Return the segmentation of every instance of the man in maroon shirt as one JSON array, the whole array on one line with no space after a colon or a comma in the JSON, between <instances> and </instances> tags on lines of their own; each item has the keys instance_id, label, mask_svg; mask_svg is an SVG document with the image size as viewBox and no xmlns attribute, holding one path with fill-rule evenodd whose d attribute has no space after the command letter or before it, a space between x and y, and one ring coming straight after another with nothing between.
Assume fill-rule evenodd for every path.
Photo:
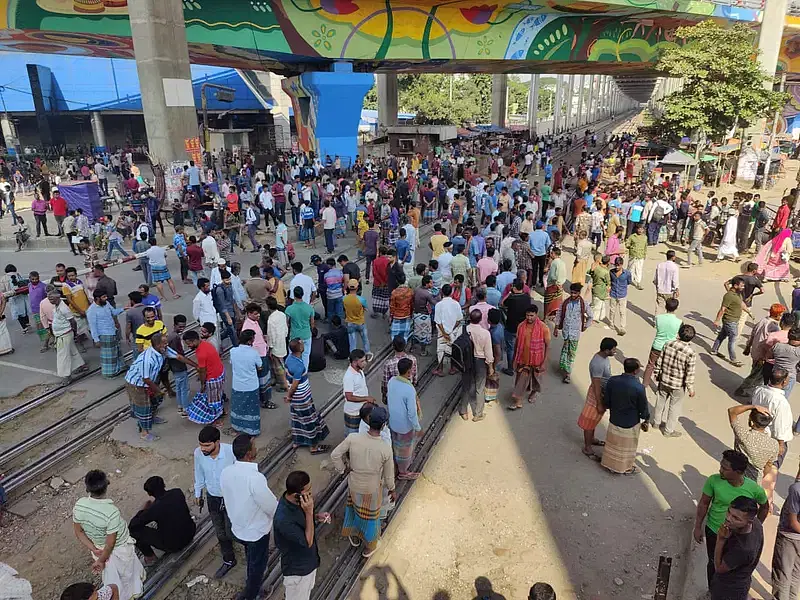
<instances>
[{"instance_id":1,"label":"man in maroon shirt","mask_svg":"<svg viewBox=\"0 0 800 600\"><path fill-rule=\"evenodd\" d=\"M772 226L773 233L778 233L787 227L791 210L788 204L788 198L784 197L781 201L781 205L778 210Z\"/></svg>"},{"instance_id":2,"label":"man in maroon shirt","mask_svg":"<svg viewBox=\"0 0 800 600\"><path fill-rule=\"evenodd\" d=\"M272 185L272 193L274 198L275 208L275 213L281 220L285 220L285 212L286 200L284 192L284 183L279 180Z\"/></svg>"}]
</instances>

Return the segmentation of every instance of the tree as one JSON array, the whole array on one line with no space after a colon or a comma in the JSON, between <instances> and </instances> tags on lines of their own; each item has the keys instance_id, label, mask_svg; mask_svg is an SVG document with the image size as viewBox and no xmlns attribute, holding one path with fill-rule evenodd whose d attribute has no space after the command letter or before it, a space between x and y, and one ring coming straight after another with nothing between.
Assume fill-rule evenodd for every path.
<instances>
[{"instance_id":1,"label":"tree","mask_svg":"<svg viewBox=\"0 0 800 600\"><path fill-rule=\"evenodd\" d=\"M374 84L370 89L365 96L363 103L363 109L370 110L378 110L378 105L377 86L378 85Z\"/></svg>"},{"instance_id":2,"label":"tree","mask_svg":"<svg viewBox=\"0 0 800 600\"><path fill-rule=\"evenodd\" d=\"M527 114L528 106L528 100L530 88L530 82L522 82L516 75L508 75L508 113L516 115Z\"/></svg>"},{"instance_id":3,"label":"tree","mask_svg":"<svg viewBox=\"0 0 800 600\"><path fill-rule=\"evenodd\" d=\"M683 88L665 98L664 110L658 122L659 127L665 134L675 137L696 134L700 137L722 140L727 132L735 126L748 126L760 118L771 116L788 101L788 95L764 89L765 82L774 79L760 69L753 46L753 33L747 25L740 23L725 29L710 19L690 27L680 27L675 34L685 41L683 45L670 46L662 54L657 68L670 76L684 79Z\"/></svg>"}]
</instances>

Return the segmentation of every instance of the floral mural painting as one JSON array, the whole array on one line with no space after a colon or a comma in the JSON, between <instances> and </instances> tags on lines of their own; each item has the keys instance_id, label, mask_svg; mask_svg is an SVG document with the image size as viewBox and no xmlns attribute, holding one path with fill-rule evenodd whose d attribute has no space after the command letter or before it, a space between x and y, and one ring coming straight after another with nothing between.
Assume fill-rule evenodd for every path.
<instances>
[{"instance_id":1,"label":"floral mural painting","mask_svg":"<svg viewBox=\"0 0 800 600\"><path fill-rule=\"evenodd\" d=\"M672 38L675 28L709 17L732 20L758 21L759 11L720 5L708 0L415 0L255 0L227 2L216 0L182 0L191 58L194 62L290 72L325 69L336 60L352 61L357 69L368 70L374 67L413 70L425 69L475 71L486 68L485 61L492 61L492 70L518 70L510 61L602 62L615 64L619 72L652 64L663 46L677 42ZM5 49L38 48L98 56L125 55L131 47L127 0L0 0L0 27L14 39L4 44ZM783 47L789 64L799 52L800 43L792 39Z\"/></svg>"}]
</instances>

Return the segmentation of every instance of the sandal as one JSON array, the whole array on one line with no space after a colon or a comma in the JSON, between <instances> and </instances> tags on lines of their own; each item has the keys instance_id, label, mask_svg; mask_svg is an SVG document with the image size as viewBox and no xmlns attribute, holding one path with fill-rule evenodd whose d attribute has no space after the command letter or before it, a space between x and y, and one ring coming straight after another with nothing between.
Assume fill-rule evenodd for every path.
<instances>
[{"instance_id":1,"label":"sandal","mask_svg":"<svg viewBox=\"0 0 800 600\"><path fill-rule=\"evenodd\" d=\"M320 445L315 449L311 449L310 452L312 455L323 454L327 453L331 451L331 446L329 445Z\"/></svg>"},{"instance_id":2,"label":"sandal","mask_svg":"<svg viewBox=\"0 0 800 600\"><path fill-rule=\"evenodd\" d=\"M736 360L731 362L732 366L737 367L742 367L743 365L744 364L740 361Z\"/></svg>"},{"instance_id":3,"label":"sandal","mask_svg":"<svg viewBox=\"0 0 800 600\"><path fill-rule=\"evenodd\" d=\"M635 466L629 470L621 474L628 476L633 475L638 475L642 473L641 469Z\"/></svg>"},{"instance_id":4,"label":"sandal","mask_svg":"<svg viewBox=\"0 0 800 600\"><path fill-rule=\"evenodd\" d=\"M262 408L269 409L269 410L276 409L279 407L273 402L270 401L262 405Z\"/></svg>"},{"instance_id":5,"label":"sandal","mask_svg":"<svg viewBox=\"0 0 800 600\"><path fill-rule=\"evenodd\" d=\"M507 407L507 410L511 411L515 411L523 408L522 406L518 405L511 405Z\"/></svg>"},{"instance_id":6,"label":"sandal","mask_svg":"<svg viewBox=\"0 0 800 600\"><path fill-rule=\"evenodd\" d=\"M594 452L588 452L587 453L585 449L582 449L582 454L593 461L600 462L601 458L597 456Z\"/></svg>"},{"instance_id":7,"label":"sandal","mask_svg":"<svg viewBox=\"0 0 800 600\"><path fill-rule=\"evenodd\" d=\"M605 441L603 441L595 439L595 440L592 441L592 445L597 446L603 447L606 445Z\"/></svg>"},{"instance_id":8,"label":"sandal","mask_svg":"<svg viewBox=\"0 0 800 600\"><path fill-rule=\"evenodd\" d=\"M180 294L174 294L173 297L174 300L176 300L182 297L181 296Z\"/></svg>"}]
</instances>

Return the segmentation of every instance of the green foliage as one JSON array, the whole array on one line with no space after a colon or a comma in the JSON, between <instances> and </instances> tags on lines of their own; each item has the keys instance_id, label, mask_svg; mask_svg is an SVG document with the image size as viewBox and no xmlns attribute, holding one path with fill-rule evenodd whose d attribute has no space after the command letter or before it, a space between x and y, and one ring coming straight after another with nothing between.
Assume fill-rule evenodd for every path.
<instances>
[{"instance_id":1,"label":"green foliage","mask_svg":"<svg viewBox=\"0 0 800 600\"><path fill-rule=\"evenodd\" d=\"M684 79L683 89L668 96L665 100L663 113L658 124L662 131L675 137L697 133L720 141L734 125L746 126L763 117L769 117L788 101L788 94L766 90L764 84L773 79L762 71L756 59L752 30L742 22L726 29L711 20L689 27L678 27L677 36L685 41L684 45L669 46L663 53L658 64L658 69L672 77Z\"/></svg>"}]
</instances>

